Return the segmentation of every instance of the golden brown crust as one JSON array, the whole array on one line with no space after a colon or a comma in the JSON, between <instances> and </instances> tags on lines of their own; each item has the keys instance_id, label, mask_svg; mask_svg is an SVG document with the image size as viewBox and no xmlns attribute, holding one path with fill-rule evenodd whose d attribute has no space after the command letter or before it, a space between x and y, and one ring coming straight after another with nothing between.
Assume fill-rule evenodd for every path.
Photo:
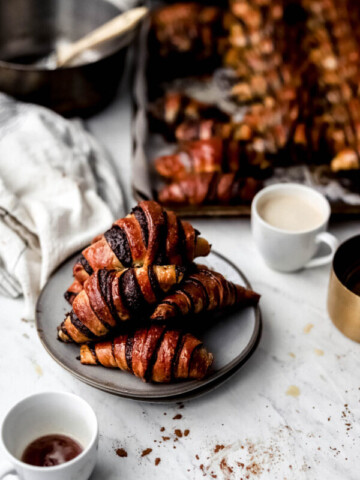
<instances>
[{"instance_id":1,"label":"golden brown crust","mask_svg":"<svg viewBox=\"0 0 360 480\"><path fill-rule=\"evenodd\" d=\"M124 371L130 371L126 359L126 342L128 337L127 333L126 335L122 335L114 338L113 343L113 349L115 358L118 368L119 368Z\"/></svg>"},{"instance_id":2,"label":"golden brown crust","mask_svg":"<svg viewBox=\"0 0 360 480\"><path fill-rule=\"evenodd\" d=\"M102 269L117 269L121 270L133 266L146 266L154 264L167 265L165 264L183 265L194 260L194 255L208 255L210 247L207 241L195 234L192 226L186 225L187 235L184 242L182 236L183 224L174 213L163 209L156 201L144 201L139 203L132 213L125 218L117 220L109 230L103 235L96 237L91 245L84 250L82 256L77 261L73 270L75 278L80 284L84 283L95 270ZM69 292L66 296L71 302L76 294ZM193 252L192 257L184 254L184 250Z\"/></svg>"},{"instance_id":3,"label":"golden brown crust","mask_svg":"<svg viewBox=\"0 0 360 480\"><path fill-rule=\"evenodd\" d=\"M110 368L117 368L117 363L113 355L112 342L108 341L106 342L101 342L97 343L94 347L98 363L105 364Z\"/></svg>"},{"instance_id":4,"label":"golden brown crust","mask_svg":"<svg viewBox=\"0 0 360 480\"><path fill-rule=\"evenodd\" d=\"M89 299L90 304L96 316L104 322L111 327L116 327L116 322L105 299L102 294L99 279L99 275L100 271L99 270L93 273L85 283L84 288L86 294Z\"/></svg>"},{"instance_id":5,"label":"golden brown crust","mask_svg":"<svg viewBox=\"0 0 360 480\"><path fill-rule=\"evenodd\" d=\"M165 266L155 265L155 266L131 268L122 271L104 270L99 270L93 273L85 283L84 288L73 302L73 309L59 328L59 338L64 341L69 342L83 343L95 339L100 339L106 336L124 320L136 320L150 314L152 306L166 294L172 286L181 282L185 271L174 265Z\"/></svg>"},{"instance_id":6,"label":"golden brown crust","mask_svg":"<svg viewBox=\"0 0 360 480\"><path fill-rule=\"evenodd\" d=\"M151 320L162 323L166 323L173 319L178 319L190 314L199 314L208 311L220 311L232 307L242 307L254 305L258 303L260 296L252 291L228 281L220 274L198 264L197 271L186 278L178 288L169 295L164 297L163 301L158 304L151 316Z\"/></svg>"},{"instance_id":7,"label":"golden brown crust","mask_svg":"<svg viewBox=\"0 0 360 480\"><path fill-rule=\"evenodd\" d=\"M174 357L176 353L176 349L180 336L180 331L167 331L164 336L161 343L157 353L156 361L152 369L152 381L159 383L169 383L172 378L172 368Z\"/></svg>"},{"instance_id":8,"label":"golden brown crust","mask_svg":"<svg viewBox=\"0 0 360 480\"><path fill-rule=\"evenodd\" d=\"M143 260L146 254L146 247L143 242L142 233L140 225L136 219L132 214L127 217L122 219L120 219L113 223L124 229L129 245L131 252L132 258L132 262L133 266L143 265Z\"/></svg>"},{"instance_id":9,"label":"golden brown crust","mask_svg":"<svg viewBox=\"0 0 360 480\"><path fill-rule=\"evenodd\" d=\"M213 361L213 355L207 352L200 341L190 334L184 334L177 330L169 330L162 326L153 325L149 327L136 330L131 338L127 335L122 335L109 342L103 342L92 345L81 345L80 356L81 363L93 365L100 364L108 368L117 367L125 371L130 371L144 381L151 381L159 383L168 383L176 379L201 379L206 376Z\"/></svg>"},{"instance_id":10,"label":"golden brown crust","mask_svg":"<svg viewBox=\"0 0 360 480\"><path fill-rule=\"evenodd\" d=\"M108 243L103 236L102 238L85 249L82 253L94 271L98 269L104 268L108 269L123 268L123 266L110 247ZM77 279L81 282L80 278Z\"/></svg>"},{"instance_id":11,"label":"golden brown crust","mask_svg":"<svg viewBox=\"0 0 360 480\"><path fill-rule=\"evenodd\" d=\"M185 379L189 377L190 364L193 353L196 348L202 344L200 340L196 339L193 335L189 334L185 334L183 340L182 347L179 354L177 363L177 367L174 373L175 378L180 379Z\"/></svg>"},{"instance_id":12,"label":"golden brown crust","mask_svg":"<svg viewBox=\"0 0 360 480\"><path fill-rule=\"evenodd\" d=\"M225 205L250 203L255 195L259 190L261 186L261 182L250 177L247 178L241 177L234 173L201 173L197 174L187 174L182 180L174 182L162 188L158 195L160 202L165 205L191 205L198 206L206 204L218 204Z\"/></svg>"},{"instance_id":13,"label":"golden brown crust","mask_svg":"<svg viewBox=\"0 0 360 480\"><path fill-rule=\"evenodd\" d=\"M108 329L104 325L99 319L90 305L89 298L86 292L83 290L75 299L73 303L73 309L79 319L92 333L98 337L104 336L108 333Z\"/></svg>"}]
</instances>

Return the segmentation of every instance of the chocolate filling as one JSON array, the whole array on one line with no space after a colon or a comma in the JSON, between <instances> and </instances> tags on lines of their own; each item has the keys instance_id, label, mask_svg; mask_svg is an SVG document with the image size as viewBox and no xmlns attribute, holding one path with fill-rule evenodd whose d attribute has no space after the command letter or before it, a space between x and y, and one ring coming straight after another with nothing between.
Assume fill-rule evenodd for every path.
<instances>
[{"instance_id":1,"label":"chocolate filling","mask_svg":"<svg viewBox=\"0 0 360 480\"><path fill-rule=\"evenodd\" d=\"M149 306L145 300L135 274L134 269L129 269L120 277L119 292L120 290L121 297L126 306L131 313L137 313L145 310Z\"/></svg>"},{"instance_id":2,"label":"chocolate filling","mask_svg":"<svg viewBox=\"0 0 360 480\"><path fill-rule=\"evenodd\" d=\"M116 364L117 364L115 355L115 351L114 338L111 343L111 349L113 358Z\"/></svg>"},{"instance_id":3,"label":"chocolate filling","mask_svg":"<svg viewBox=\"0 0 360 480\"><path fill-rule=\"evenodd\" d=\"M158 227L157 242L157 253L155 258L154 263L158 265L165 265L168 263L167 258L166 251L167 229L167 213L164 209L162 213L163 221Z\"/></svg>"},{"instance_id":4,"label":"chocolate filling","mask_svg":"<svg viewBox=\"0 0 360 480\"><path fill-rule=\"evenodd\" d=\"M123 266L128 267L132 267L132 258L131 251L125 231L117 225L115 225L105 232L105 238L110 247L116 256Z\"/></svg>"},{"instance_id":5,"label":"chocolate filling","mask_svg":"<svg viewBox=\"0 0 360 480\"><path fill-rule=\"evenodd\" d=\"M171 369L171 379L175 379L175 371L177 367L179 360L180 354L185 342L185 335L182 333L180 333L175 351L175 353L172 360Z\"/></svg>"},{"instance_id":6,"label":"chocolate filling","mask_svg":"<svg viewBox=\"0 0 360 480\"><path fill-rule=\"evenodd\" d=\"M227 287L221 281L211 270L198 270L203 274L207 275L208 276L214 280L218 287L219 291L224 290L226 296L226 291Z\"/></svg>"},{"instance_id":7,"label":"chocolate filling","mask_svg":"<svg viewBox=\"0 0 360 480\"><path fill-rule=\"evenodd\" d=\"M170 305L172 307L176 310L176 318L182 317L182 312L180 308L176 302L174 301L168 300L164 300L160 303L163 304Z\"/></svg>"},{"instance_id":8,"label":"chocolate filling","mask_svg":"<svg viewBox=\"0 0 360 480\"><path fill-rule=\"evenodd\" d=\"M179 266L175 266L176 279L176 283L179 283L179 279L180 275L185 273L186 272L186 268L184 267Z\"/></svg>"},{"instance_id":9,"label":"chocolate filling","mask_svg":"<svg viewBox=\"0 0 360 480\"><path fill-rule=\"evenodd\" d=\"M116 310L113 303L112 292L112 282L116 272L103 269L98 271L98 277L101 295L104 301L108 307L112 316L113 316L117 323L120 321ZM109 331L112 327L104 321L98 317L99 319L104 325Z\"/></svg>"},{"instance_id":10,"label":"chocolate filling","mask_svg":"<svg viewBox=\"0 0 360 480\"><path fill-rule=\"evenodd\" d=\"M187 374L189 375L191 366L193 359L193 357L196 351L204 345L201 343L195 347L192 352L190 357L188 366L188 370Z\"/></svg>"},{"instance_id":11,"label":"chocolate filling","mask_svg":"<svg viewBox=\"0 0 360 480\"><path fill-rule=\"evenodd\" d=\"M107 270L103 269L97 271L95 275L97 275L99 284L101 297L106 305L110 311L111 315L117 320L119 318L112 302L111 289L111 283L113 276L114 270ZM90 305L93 311L97 318L104 326L107 330L111 330L113 327L103 319L91 305L91 300Z\"/></svg>"},{"instance_id":12,"label":"chocolate filling","mask_svg":"<svg viewBox=\"0 0 360 480\"><path fill-rule=\"evenodd\" d=\"M70 335L69 335L65 326L65 321L63 321L60 327L60 329L71 341L72 339Z\"/></svg>"},{"instance_id":13,"label":"chocolate filling","mask_svg":"<svg viewBox=\"0 0 360 480\"><path fill-rule=\"evenodd\" d=\"M81 254L76 261L76 263L80 263L83 267L86 272L90 275L93 273L93 270L84 256L84 255Z\"/></svg>"},{"instance_id":14,"label":"chocolate filling","mask_svg":"<svg viewBox=\"0 0 360 480\"><path fill-rule=\"evenodd\" d=\"M93 343L89 343L88 346L89 349L96 363L96 364L100 364L100 363L97 357L95 349L95 344Z\"/></svg>"},{"instance_id":15,"label":"chocolate filling","mask_svg":"<svg viewBox=\"0 0 360 480\"><path fill-rule=\"evenodd\" d=\"M182 262L183 264L187 264L188 262L187 258L186 245L186 239L184 229L181 221L178 217L177 219L178 227L178 242L177 249L182 258Z\"/></svg>"},{"instance_id":16,"label":"chocolate filling","mask_svg":"<svg viewBox=\"0 0 360 480\"><path fill-rule=\"evenodd\" d=\"M208 190L206 195L205 200L208 203L212 203L216 201L217 197L217 192L219 181L219 175L215 173L214 172L209 183Z\"/></svg>"},{"instance_id":17,"label":"chocolate filling","mask_svg":"<svg viewBox=\"0 0 360 480\"><path fill-rule=\"evenodd\" d=\"M201 281L196 278L190 277L190 278L186 280L185 284L187 284L191 283L200 287L203 293L203 297L205 298L204 310L206 310L208 308L209 302L209 298L206 289Z\"/></svg>"},{"instance_id":18,"label":"chocolate filling","mask_svg":"<svg viewBox=\"0 0 360 480\"><path fill-rule=\"evenodd\" d=\"M75 311L71 311L70 314L70 320L71 322L77 330L89 339L93 339L97 337L80 321L74 312Z\"/></svg>"},{"instance_id":19,"label":"chocolate filling","mask_svg":"<svg viewBox=\"0 0 360 480\"><path fill-rule=\"evenodd\" d=\"M160 287L157 277L155 273L152 265L148 266L148 275L151 287L155 296L157 301L158 301L162 298L163 294L163 293Z\"/></svg>"},{"instance_id":20,"label":"chocolate filling","mask_svg":"<svg viewBox=\"0 0 360 480\"><path fill-rule=\"evenodd\" d=\"M77 294L69 291L68 290L64 293L64 297L66 301L70 304L72 304Z\"/></svg>"},{"instance_id":21,"label":"chocolate filling","mask_svg":"<svg viewBox=\"0 0 360 480\"><path fill-rule=\"evenodd\" d=\"M132 352L134 340L134 337L131 335L130 334L127 338L126 342L125 351L125 356L128 367L131 370L129 371L133 371L132 368Z\"/></svg>"},{"instance_id":22,"label":"chocolate filling","mask_svg":"<svg viewBox=\"0 0 360 480\"><path fill-rule=\"evenodd\" d=\"M181 290L181 291L188 299L190 303L190 309L188 313L188 315L189 315L194 312L194 302L190 294L186 291L182 289Z\"/></svg>"},{"instance_id":23,"label":"chocolate filling","mask_svg":"<svg viewBox=\"0 0 360 480\"><path fill-rule=\"evenodd\" d=\"M160 334L153 351L146 370L144 377L146 381L150 381L152 377L152 373L153 367L156 361L159 349L164 337L166 331L166 327L163 327L163 329ZM151 329L152 328L157 328L155 327L150 327L148 334L148 336Z\"/></svg>"},{"instance_id":24,"label":"chocolate filling","mask_svg":"<svg viewBox=\"0 0 360 480\"><path fill-rule=\"evenodd\" d=\"M141 207L137 206L132 210L132 214L134 215L140 226L142 231L143 240L146 247L147 248L148 247L149 235L148 226L146 216Z\"/></svg>"}]
</instances>

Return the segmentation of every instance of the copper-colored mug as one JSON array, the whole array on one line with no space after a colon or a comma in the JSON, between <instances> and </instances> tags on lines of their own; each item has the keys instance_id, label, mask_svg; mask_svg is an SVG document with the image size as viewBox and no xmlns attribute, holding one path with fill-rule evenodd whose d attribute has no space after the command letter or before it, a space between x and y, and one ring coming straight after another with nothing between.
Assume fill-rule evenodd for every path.
<instances>
[{"instance_id":1,"label":"copper-colored mug","mask_svg":"<svg viewBox=\"0 0 360 480\"><path fill-rule=\"evenodd\" d=\"M346 336L355 341L360 342L360 234L347 240L340 245L335 254L333 260L329 286L327 306L329 315L336 327Z\"/></svg>"}]
</instances>

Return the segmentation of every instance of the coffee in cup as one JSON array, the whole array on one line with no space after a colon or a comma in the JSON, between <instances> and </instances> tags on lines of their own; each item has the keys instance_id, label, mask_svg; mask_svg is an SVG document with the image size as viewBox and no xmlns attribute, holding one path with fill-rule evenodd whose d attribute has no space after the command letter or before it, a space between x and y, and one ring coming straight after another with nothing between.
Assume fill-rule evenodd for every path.
<instances>
[{"instance_id":1,"label":"coffee in cup","mask_svg":"<svg viewBox=\"0 0 360 480\"><path fill-rule=\"evenodd\" d=\"M272 185L261 190L255 197L252 203L251 214L252 231L254 240L265 261L270 268L284 272L290 272L305 268L320 266L331 262L333 255L338 243L335 237L326 232L331 211L329 203L325 197L314 189L300 184L287 183ZM321 257L313 258L321 242L327 244L330 249L330 254Z\"/></svg>"}]
</instances>

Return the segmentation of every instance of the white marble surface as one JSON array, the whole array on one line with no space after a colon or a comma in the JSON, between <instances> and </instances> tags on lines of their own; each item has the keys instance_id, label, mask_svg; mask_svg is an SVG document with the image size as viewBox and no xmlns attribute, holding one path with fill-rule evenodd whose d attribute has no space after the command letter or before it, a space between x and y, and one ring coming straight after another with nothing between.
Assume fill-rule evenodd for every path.
<instances>
[{"instance_id":1,"label":"white marble surface","mask_svg":"<svg viewBox=\"0 0 360 480\"><path fill-rule=\"evenodd\" d=\"M359 478L360 396L360 346L344 337L329 321L325 308L326 294L330 268L326 267L287 275L272 272L264 265L251 240L249 221L245 219L194 220L194 224L213 244L213 248L228 256L245 272L256 290L262 294L261 304L264 328L259 348L247 364L228 382L213 392L183 405L152 405L118 398L94 389L78 381L54 362L42 348L33 324L21 321L22 300L0 299L0 315L2 330L0 337L0 421L13 403L34 392L53 390L74 392L87 400L97 412L101 432L99 459L92 480L170 479L174 480L212 478L233 480L248 479L300 479L355 480ZM113 105L90 122L90 128L110 149L118 166L128 199L130 199L130 100L126 89ZM331 232L344 239L358 232L358 222L331 224ZM189 430L189 435L177 439L174 429ZM118 457L114 451L123 447L129 455L125 458ZM141 457L143 449L153 449L147 456ZM182 414L182 419L172 419L177 414ZM160 463L155 467L155 458L161 458ZM216 445L224 445L218 452Z\"/></svg>"}]
</instances>

